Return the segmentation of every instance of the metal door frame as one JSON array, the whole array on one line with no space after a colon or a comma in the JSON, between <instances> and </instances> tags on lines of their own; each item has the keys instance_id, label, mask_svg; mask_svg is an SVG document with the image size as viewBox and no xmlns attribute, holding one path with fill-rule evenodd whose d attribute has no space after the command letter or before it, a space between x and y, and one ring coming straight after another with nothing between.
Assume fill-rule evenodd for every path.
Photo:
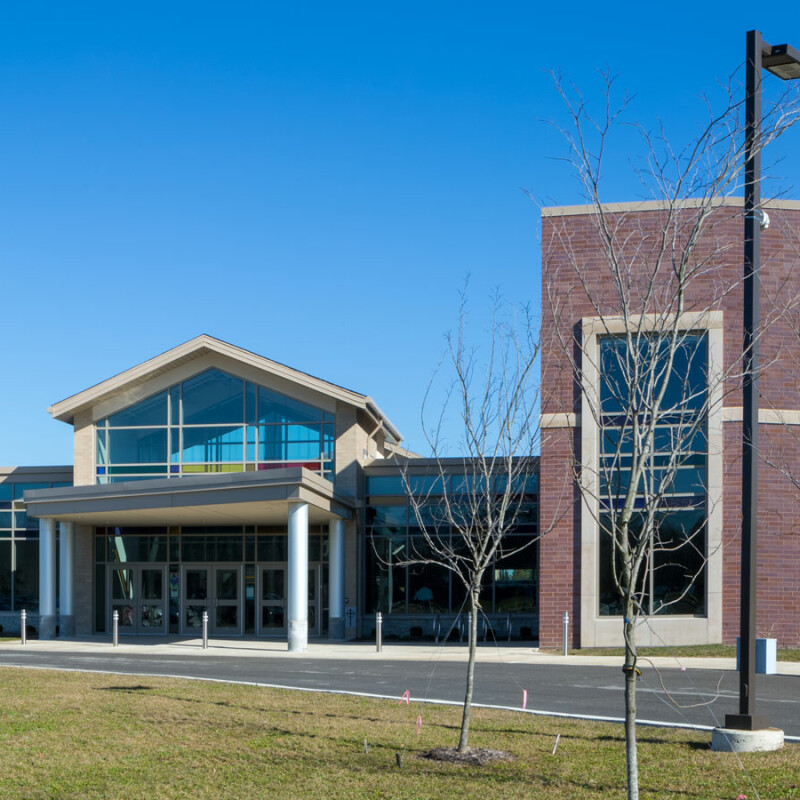
<instances>
[{"instance_id":1,"label":"metal door frame","mask_svg":"<svg viewBox=\"0 0 800 800\"><path fill-rule=\"evenodd\" d=\"M208 613L209 620L208 634L215 636L240 636L244 635L245 613L244 582L244 564L236 562L232 563L222 562L202 562L181 564L180 573L180 621L179 628L181 635L202 635L202 625L195 627L189 627L186 623L187 610L189 605L202 606ZM238 625L237 629L217 627L215 610L218 606L218 602L216 595L216 575L218 570L231 570L237 572L237 613ZM206 571L207 590L205 601L191 602L193 598L186 598L186 592L187 584L186 573L193 570L202 570Z\"/></svg>"},{"instance_id":2,"label":"metal door frame","mask_svg":"<svg viewBox=\"0 0 800 800\"><path fill-rule=\"evenodd\" d=\"M116 571L127 570L131 572L134 589L134 595L130 604L133 624L129 626L124 625L121 617L118 630L121 635L166 635L169 631L169 601L168 578L168 564L156 562L109 563L106 572L106 617L107 629L110 633L113 629L113 614L115 602L113 596L113 587L114 575ZM162 594L161 598L162 614L162 622L161 629L141 625L141 610L143 605L141 577L144 570L160 571L162 575Z\"/></svg>"}]
</instances>

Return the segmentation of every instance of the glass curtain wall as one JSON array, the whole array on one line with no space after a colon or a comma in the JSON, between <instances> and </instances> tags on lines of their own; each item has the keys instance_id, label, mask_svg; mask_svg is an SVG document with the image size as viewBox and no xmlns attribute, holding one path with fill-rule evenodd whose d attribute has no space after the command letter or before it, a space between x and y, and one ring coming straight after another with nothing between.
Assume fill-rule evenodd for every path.
<instances>
[{"instance_id":1,"label":"glass curtain wall","mask_svg":"<svg viewBox=\"0 0 800 800\"><path fill-rule=\"evenodd\" d=\"M199 473L256 471L291 466L303 466L332 481L334 473L334 415L263 387L212 368L96 423L96 477L98 484L149 478L170 477Z\"/></svg>"},{"instance_id":2,"label":"glass curtain wall","mask_svg":"<svg viewBox=\"0 0 800 800\"><path fill-rule=\"evenodd\" d=\"M288 538L286 529L279 526L173 527L133 527L95 528L95 627L98 632L105 631L107 615L106 587L109 570L128 565L141 567L161 565L167 568L169 632L179 633L181 566L187 564L244 565L245 580L243 605L245 633L255 632L256 566L262 563L286 563L288 556ZM310 525L309 530L309 563L321 565L323 586L327 586L328 542L327 530L324 526Z\"/></svg>"},{"instance_id":3,"label":"glass curtain wall","mask_svg":"<svg viewBox=\"0 0 800 800\"><path fill-rule=\"evenodd\" d=\"M647 557L638 580L638 598L646 614L705 614L705 594L707 450L706 412L708 384L707 337L702 333L681 333L671 371L667 371L667 349L662 340L646 337L634 345L623 335L600 338L600 460L599 467L600 505L599 612L602 617L622 614L622 602L614 580L613 558L618 571L622 564L618 553L615 557L611 533L627 497L633 492L636 511L629 527L629 540L638 543L644 535ZM641 454L641 431L653 416L653 402L665 382L652 449L647 458L646 469L636 488L631 486L634 454ZM655 509L655 525L645 525L645 509ZM641 381L633 380L639 373L644 376Z\"/></svg>"},{"instance_id":4,"label":"glass curtain wall","mask_svg":"<svg viewBox=\"0 0 800 800\"><path fill-rule=\"evenodd\" d=\"M25 611L37 613L39 608L39 520L27 517L23 494L27 490L73 485L66 482L47 482L27 483L5 482L0 484L0 611Z\"/></svg>"},{"instance_id":5,"label":"glass curtain wall","mask_svg":"<svg viewBox=\"0 0 800 800\"><path fill-rule=\"evenodd\" d=\"M408 563L424 558L429 546L406 497L402 477L398 475L367 476L367 540L365 550L365 574L364 613L409 614L461 613L464 609L466 591L460 580L444 567L425 563ZM508 535L507 549L525 548L511 556L497 561L487 576L482 596L483 609L487 613L534 612L538 610L538 546L535 541L538 534L538 476L530 478L518 523ZM436 491L442 479L438 477L411 476L412 492L431 492L431 502L435 504ZM454 535L446 526L436 525L437 534L445 538ZM448 478L456 487L465 477L455 475ZM430 522L435 525L432 512Z\"/></svg>"}]
</instances>

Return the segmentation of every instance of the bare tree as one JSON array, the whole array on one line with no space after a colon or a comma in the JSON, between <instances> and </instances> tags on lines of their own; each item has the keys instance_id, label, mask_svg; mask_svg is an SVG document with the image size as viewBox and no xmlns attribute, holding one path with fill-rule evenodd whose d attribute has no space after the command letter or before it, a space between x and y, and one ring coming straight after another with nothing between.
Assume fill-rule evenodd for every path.
<instances>
[{"instance_id":1,"label":"bare tree","mask_svg":"<svg viewBox=\"0 0 800 800\"><path fill-rule=\"evenodd\" d=\"M483 610L483 590L490 571L523 550L534 546L538 534L522 523L527 522L536 498L538 474L538 342L527 309L513 309L495 300L491 325L481 346L472 346L468 340L466 300L463 293L457 333L447 336L447 354L427 392L422 412L423 426L432 456L426 480L413 472L414 459L403 462L404 482L419 536L402 563L446 568L463 590L470 623L466 685L458 752L468 751L479 616ZM434 386L440 384L439 378L447 382L444 400L429 421ZM447 442L447 432L456 430L458 441ZM448 458L451 446L461 455Z\"/></svg>"},{"instance_id":2,"label":"bare tree","mask_svg":"<svg viewBox=\"0 0 800 800\"><path fill-rule=\"evenodd\" d=\"M739 333L741 293L742 202L730 199L742 189L744 135L734 86L729 86L728 103L719 114L710 110L706 126L686 148L674 150L661 130L656 137L637 125L646 156L636 171L649 204L612 208L602 201L603 178L610 140L628 108L627 98L615 106L613 81L607 78L604 115L593 119L581 95L557 78L557 87L566 104L572 124L560 130L569 147L569 160L582 183L588 207L579 215L552 216L543 221L543 311L544 413L576 414L581 430L572 437L574 472L584 521L589 520L598 542L599 579L598 614L620 618L624 648L625 719L628 798L639 798L636 732L637 630L654 615L706 613L704 580L708 560L714 557L721 541L722 408L724 397L740 387L741 361L733 348L722 348L722 332ZM797 121L798 107L784 98L765 115L759 143L762 147Z\"/></svg>"}]
</instances>

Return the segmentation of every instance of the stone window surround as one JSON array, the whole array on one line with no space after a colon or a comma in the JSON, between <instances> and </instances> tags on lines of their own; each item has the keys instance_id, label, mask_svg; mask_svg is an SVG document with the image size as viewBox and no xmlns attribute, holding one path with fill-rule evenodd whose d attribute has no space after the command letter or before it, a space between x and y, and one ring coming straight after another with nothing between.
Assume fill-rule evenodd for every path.
<instances>
[{"instance_id":1,"label":"stone window surround","mask_svg":"<svg viewBox=\"0 0 800 800\"><path fill-rule=\"evenodd\" d=\"M622 644L622 625L619 617L600 617L598 604L599 552L596 499L590 497L598 474L599 433L595 415L591 413L589 403L598 401L599 377L597 368L600 336L626 333L626 321L620 317L588 317L581 320L582 338L580 441L583 466L582 473L589 482L589 492L581 497L581 570L580 583L581 647L618 646ZM722 641L722 590L723 568L722 560L723 490L723 389L721 380L711 379L708 420L707 495L709 513L707 518L706 615L702 617L678 615L655 615L643 618L637 629L638 645L713 643ZM706 331L708 338L708 367L710 375L721 376L723 367L723 311L682 314L678 321L681 330ZM664 325L664 317L655 315L630 318L630 326L646 330L649 323Z\"/></svg>"}]
</instances>

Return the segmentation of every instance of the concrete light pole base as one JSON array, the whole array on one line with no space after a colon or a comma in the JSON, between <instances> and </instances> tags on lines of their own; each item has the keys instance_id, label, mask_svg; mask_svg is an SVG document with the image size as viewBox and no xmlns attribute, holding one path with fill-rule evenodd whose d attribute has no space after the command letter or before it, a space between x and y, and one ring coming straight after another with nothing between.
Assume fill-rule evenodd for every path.
<instances>
[{"instance_id":1,"label":"concrete light pole base","mask_svg":"<svg viewBox=\"0 0 800 800\"><path fill-rule=\"evenodd\" d=\"M746 730L727 728L717 728L712 731L711 749L717 752L764 752L778 750L784 746L784 731L776 728L767 728L756 730Z\"/></svg>"}]
</instances>

